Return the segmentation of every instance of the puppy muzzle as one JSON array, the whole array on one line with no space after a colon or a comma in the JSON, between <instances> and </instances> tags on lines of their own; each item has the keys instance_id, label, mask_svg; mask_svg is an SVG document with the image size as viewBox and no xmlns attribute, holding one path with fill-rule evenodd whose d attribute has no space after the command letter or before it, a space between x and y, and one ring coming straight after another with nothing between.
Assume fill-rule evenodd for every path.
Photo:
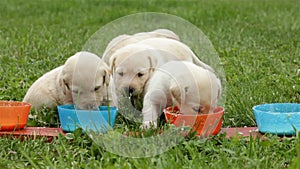
<instances>
[{"instance_id":1,"label":"puppy muzzle","mask_svg":"<svg viewBox=\"0 0 300 169\"><path fill-rule=\"evenodd\" d=\"M123 88L125 96L129 97L132 96L135 91L136 90L132 87L124 87L124 90Z\"/></svg>"}]
</instances>

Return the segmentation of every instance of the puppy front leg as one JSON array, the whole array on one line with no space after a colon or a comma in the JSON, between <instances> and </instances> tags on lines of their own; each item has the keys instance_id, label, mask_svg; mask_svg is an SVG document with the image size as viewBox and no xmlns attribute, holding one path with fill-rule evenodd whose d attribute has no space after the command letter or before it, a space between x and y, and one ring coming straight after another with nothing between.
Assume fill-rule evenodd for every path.
<instances>
[{"instance_id":1,"label":"puppy front leg","mask_svg":"<svg viewBox=\"0 0 300 169\"><path fill-rule=\"evenodd\" d=\"M143 122L141 128L146 129L153 128L157 128L157 120L158 116L156 110L157 109L156 105L149 104L145 104L147 105L144 105L142 110L143 118Z\"/></svg>"},{"instance_id":2,"label":"puppy front leg","mask_svg":"<svg viewBox=\"0 0 300 169\"><path fill-rule=\"evenodd\" d=\"M166 102L166 98L164 93L160 91L151 91L153 92L148 92L145 96L143 102L143 107L142 111L143 117L143 123L141 127L145 129L153 128L157 128L157 120L160 114L160 110L164 107L165 107Z\"/></svg>"}]
</instances>

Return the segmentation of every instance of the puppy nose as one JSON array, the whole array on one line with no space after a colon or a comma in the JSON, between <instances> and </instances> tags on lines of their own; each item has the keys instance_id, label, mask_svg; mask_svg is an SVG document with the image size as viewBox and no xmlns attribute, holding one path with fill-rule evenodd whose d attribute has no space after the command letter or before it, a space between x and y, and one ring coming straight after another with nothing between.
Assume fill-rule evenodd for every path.
<instances>
[{"instance_id":1,"label":"puppy nose","mask_svg":"<svg viewBox=\"0 0 300 169\"><path fill-rule=\"evenodd\" d=\"M126 96L130 96L134 91L135 89L132 87L125 87L124 89Z\"/></svg>"}]
</instances>

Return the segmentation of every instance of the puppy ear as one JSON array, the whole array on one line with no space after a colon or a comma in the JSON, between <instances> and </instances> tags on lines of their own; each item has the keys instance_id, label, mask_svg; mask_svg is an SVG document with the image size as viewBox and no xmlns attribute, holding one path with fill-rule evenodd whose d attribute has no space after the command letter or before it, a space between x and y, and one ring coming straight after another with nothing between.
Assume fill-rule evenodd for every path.
<instances>
[{"instance_id":1,"label":"puppy ear","mask_svg":"<svg viewBox=\"0 0 300 169\"><path fill-rule=\"evenodd\" d=\"M103 64L102 63L100 70L98 71L102 71L103 75L103 80L102 78L103 85L109 85L110 78L111 72L109 67L104 61Z\"/></svg>"},{"instance_id":2,"label":"puppy ear","mask_svg":"<svg viewBox=\"0 0 300 169\"><path fill-rule=\"evenodd\" d=\"M183 102L182 101L182 99L184 99L186 94L189 92L189 87L187 86L186 85L183 89L185 90L181 90L181 89L177 84L173 84L172 86L171 84L170 91L170 92L173 98L179 103Z\"/></svg>"},{"instance_id":3,"label":"puppy ear","mask_svg":"<svg viewBox=\"0 0 300 169\"><path fill-rule=\"evenodd\" d=\"M110 79L110 71L108 69L104 69L103 72L103 85L109 85Z\"/></svg>"},{"instance_id":4,"label":"puppy ear","mask_svg":"<svg viewBox=\"0 0 300 169\"><path fill-rule=\"evenodd\" d=\"M110 71L111 73L114 72L115 66L116 57L114 57L110 59Z\"/></svg>"},{"instance_id":5,"label":"puppy ear","mask_svg":"<svg viewBox=\"0 0 300 169\"><path fill-rule=\"evenodd\" d=\"M65 79L60 80L62 81L62 84L63 94L66 95L67 90L70 90L69 84L67 83Z\"/></svg>"},{"instance_id":6,"label":"puppy ear","mask_svg":"<svg viewBox=\"0 0 300 169\"><path fill-rule=\"evenodd\" d=\"M68 89L69 85L70 84L66 83L66 80L65 80L62 72L60 72L58 76L58 82L59 86L62 90L63 94L66 95L66 86Z\"/></svg>"},{"instance_id":7,"label":"puppy ear","mask_svg":"<svg viewBox=\"0 0 300 169\"><path fill-rule=\"evenodd\" d=\"M175 100L176 102L181 103L181 94L180 89L178 85L172 85L169 90L170 90L170 92L172 96Z\"/></svg>"},{"instance_id":8,"label":"puppy ear","mask_svg":"<svg viewBox=\"0 0 300 169\"><path fill-rule=\"evenodd\" d=\"M154 71L157 64L157 60L150 56L148 56L148 58L150 66L150 71L154 72L152 71Z\"/></svg>"}]
</instances>

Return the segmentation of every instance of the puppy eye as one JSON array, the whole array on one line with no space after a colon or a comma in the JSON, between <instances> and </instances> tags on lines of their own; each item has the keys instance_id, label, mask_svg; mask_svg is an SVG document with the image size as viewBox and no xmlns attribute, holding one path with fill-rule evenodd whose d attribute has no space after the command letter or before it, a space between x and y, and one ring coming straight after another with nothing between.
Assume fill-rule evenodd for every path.
<instances>
[{"instance_id":1,"label":"puppy eye","mask_svg":"<svg viewBox=\"0 0 300 169\"><path fill-rule=\"evenodd\" d=\"M101 86L96 86L94 89L94 91L98 91L99 90Z\"/></svg>"},{"instance_id":2,"label":"puppy eye","mask_svg":"<svg viewBox=\"0 0 300 169\"><path fill-rule=\"evenodd\" d=\"M123 76L125 74L122 72L118 72L119 77L120 76Z\"/></svg>"},{"instance_id":3,"label":"puppy eye","mask_svg":"<svg viewBox=\"0 0 300 169\"><path fill-rule=\"evenodd\" d=\"M144 76L144 73L139 73L137 74L139 78L140 77Z\"/></svg>"}]
</instances>

